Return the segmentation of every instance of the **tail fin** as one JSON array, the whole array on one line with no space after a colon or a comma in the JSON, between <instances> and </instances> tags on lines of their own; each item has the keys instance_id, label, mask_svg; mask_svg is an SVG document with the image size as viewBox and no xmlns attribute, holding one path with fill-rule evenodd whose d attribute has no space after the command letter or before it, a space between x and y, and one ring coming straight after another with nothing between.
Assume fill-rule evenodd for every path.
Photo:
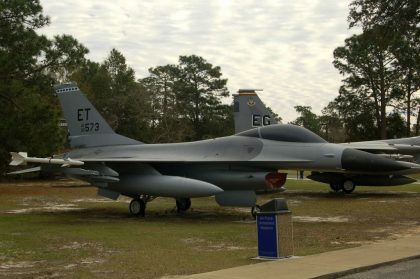
<instances>
[{"instance_id":1,"label":"tail fin","mask_svg":"<svg viewBox=\"0 0 420 279\"><path fill-rule=\"evenodd\" d=\"M262 91L257 89L240 89L236 95L234 95L234 111L235 133L237 133L257 127L270 125L271 124L277 124L277 122L273 116L266 107L257 95L256 91Z\"/></svg>"},{"instance_id":2,"label":"tail fin","mask_svg":"<svg viewBox=\"0 0 420 279\"><path fill-rule=\"evenodd\" d=\"M73 147L87 147L98 146L136 144L142 143L135 140L116 134L109 125L81 91L76 84L69 83L67 84L62 84L54 87L60 102L70 135L69 134L70 146Z\"/></svg>"}]
</instances>

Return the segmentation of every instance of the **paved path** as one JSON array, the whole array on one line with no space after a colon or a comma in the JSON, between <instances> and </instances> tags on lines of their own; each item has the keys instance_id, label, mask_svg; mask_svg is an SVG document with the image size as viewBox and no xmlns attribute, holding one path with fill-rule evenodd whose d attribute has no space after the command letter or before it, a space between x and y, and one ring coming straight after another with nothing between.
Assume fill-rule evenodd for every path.
<instances>
[{"instance_id":1,"label":"paved path","mask_svg":"<svg viewBox=\"0 0 420 279\"><path fill-rule=\"evenodd\" d=\"M385 241L378 243L353 248L334 251L313 255L297 258L293 258L282 260L265 262L199 274L187 276L182 278L215 279L263 278L265 279L278 278L290 279L315 278L338 278L347 274L350 274L397 262L411 258L420 258L420 235L417 235L394 240Z\"/></svg>"},{"instance_id":2,"label":"paved path","mask_svg":"<svg viewBox=\"0 0 420 279\"><path fill-rule=\"evenodd\" d=\"M345 276L339 279L382 279L386 278L391 279L418 279L420 276L420 259L413 259L415 260L406 261L394 264L376 268L371 270Z\"/></svg>"}]
</instances>

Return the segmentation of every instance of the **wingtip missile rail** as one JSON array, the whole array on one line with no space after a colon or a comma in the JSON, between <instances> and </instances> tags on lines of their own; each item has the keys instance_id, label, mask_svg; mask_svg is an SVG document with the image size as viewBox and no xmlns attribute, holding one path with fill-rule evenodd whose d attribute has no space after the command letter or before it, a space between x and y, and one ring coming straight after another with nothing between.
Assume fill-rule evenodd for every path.
<instances>
[{"instance_id":1,"label":"wingtip missile rail","mask_svg":"<svg viewBox=\"0 0 420 279\"><path fill-rule=\"evenodd\" d=\"M46 158L30 157L29 158L26 152L10 152L11 156L12 156L12 160L10 163L11 166L27 165L25 164L30 163L52 164L62 165L62 167L73 166L79 166L84 165L84 161L75 160L68 158L56 158L50 157Z\"/></svg>"}]
</instances>

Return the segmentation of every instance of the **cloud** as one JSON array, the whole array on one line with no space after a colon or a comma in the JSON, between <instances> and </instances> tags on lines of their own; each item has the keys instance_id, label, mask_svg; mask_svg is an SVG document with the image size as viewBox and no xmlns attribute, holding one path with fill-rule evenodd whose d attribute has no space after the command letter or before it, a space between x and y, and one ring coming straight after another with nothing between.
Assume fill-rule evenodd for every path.
<instances>
[{"instance_id":1,"label":"cloud","mask_svg":"<svg viewBox=\"0 0 420 279\"><path fill-rule=\"evenodd\" d=\"M73 35L90 50L89 58L99 62L104 60L112 48L116 48L124 54L129 65L135 69L137 78L146 77L148 68L177 62L179 55L198 54L214 65L221 66L224 77L229 79L228 86L232 94L240 88L265 88L260 94L264 102L287 121L293 121L297 116L293 107L297 105L311 105L317 114L338 94L341 77L332 65L332 53L335 47L342 45L345 38L351 35L347 23L348 7L349 1L322 0L278 1L234 1L230 0L208 1L181 0L177 1L162 0L152 1L119 1L41 0L45 13L51 17L52 25L40 31L49 36L65 33Z\"/></svg>"}]
</instances>

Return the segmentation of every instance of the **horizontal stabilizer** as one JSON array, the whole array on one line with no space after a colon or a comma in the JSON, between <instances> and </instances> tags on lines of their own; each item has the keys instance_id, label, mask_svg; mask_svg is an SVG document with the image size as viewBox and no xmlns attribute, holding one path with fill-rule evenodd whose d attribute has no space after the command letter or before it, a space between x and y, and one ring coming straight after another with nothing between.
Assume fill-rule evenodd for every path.
<instances>
[{"instance_id":1,"label":"horizontal stabilizer","mask_svg":"<svg viewBox=\"0 0 420 279\"><path fill-rule=\"evenodd\" d=\"M94 183L95 182L106 183L110 183L119 182L120 180L119 178L110 176L94 176L87 178L90 180Z\"/></svg>"},{"instance_id":2,"label":"horizontal stabilizer","mask_svg":"<svg viewBox=\"0 0 420 279\"><path fill-rule=\"evenodd\" d=\"M24 174L26 173L37 172L41 171L41 167L33 167L35 168L31 168L18 171L10 172L6 174L10 175Z\"/></svg>"},{"instance_id":3,"label":"horizontal stabilizer","mask_svg":"<svg viewBox=\"0 0 420 279\"><path fill-rule=\"evenodd\" d=\"M118 173L109 168L105 166L102 166L101 170L97 169L93 169L71 168L66 168L64 169L60 168L59 171L60 173L89 182L94 184L97 183L108 183L119 182Z\"/></svg>"},{"instance_id":4,"label":"horizontal stabilizer","mask_svg":"<svg viewBox=\"0 0 420 279\"><path fill-rule=\"evenodd\" d=\"M63 173L63 174L77 176L98 176L101 174L97 171L93 170L88 170L80 168L66 168L59 171Z\"/></svg>"}]
</instances>

